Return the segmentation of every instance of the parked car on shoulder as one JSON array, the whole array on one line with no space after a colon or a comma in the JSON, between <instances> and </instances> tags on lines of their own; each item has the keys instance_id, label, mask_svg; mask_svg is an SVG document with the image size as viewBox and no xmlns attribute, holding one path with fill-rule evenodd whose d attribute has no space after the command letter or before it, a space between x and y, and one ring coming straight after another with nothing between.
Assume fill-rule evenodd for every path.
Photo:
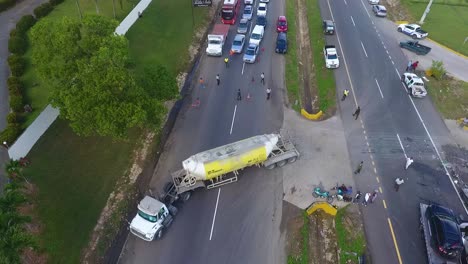
<instances>
[{"instance_id":1,"label":"parked car on shoulder","mask_svg":"<svg viewBox=\"0 0 468 264\"><path fill-rule=\"evenodd\" d=\"M266 16L258 16L256 20L256 25L259 25L264 27L265 29L267 25L267 20Z\"/></svg>"},{"instance_id":2,"label":"parked car on shoulder","mask_svg":"<svg viewBox=\"0 0 468 264\"><path fill-rule=\"evenodd\" d=\"M243 57L243 61L247 63L255 63L257 54L258 54L259 48L259 46L255 44L251 43L248 47Z\"/></svg>"},{"instance_id":3,"label":"parked car on shoulder","mask_svg":"<svg viewBox=\"0 0 468 264\"><path fill-rule=\"evenodd\" d=\"M323 20L323 31L326 35L327 34L333 35L335 32L335 25L333 21L329 20Z\"/></svg>"},{"instance_id":4,"label":"parked car on shoulder","mask_svg":"<svg viewBox=\"0 0 468 264\"><path fill-rule=\"evenodd\" d=\"M279 32L277 37L276 44L275 52L277 53L281 53L285 54L287 51L288 45L287 38L287 34L283 32Z\"/></svg>"},{"instance_id":5,"label":"parked car on shoulder","mask_svg":"<svg viewBox=\"0 0 468 264\"><path fill-rule=\"evenodd\" d=\"M381 5L374 5L372 8L373 11L376 16L381 17L386 17L387 15L387 11L385 6Z\"/></svg>"},{"instance_id":6,"label":"parked car on shoulder","mask_svg":"<svg viewBox=\"0 0 468 264\"><path fill-rule=\"evenodd\" d=\"M256 25L252 31L251 34L249 41L249 45L251 43L258 45L260 45L261 40L262 41L264 33L264 27L259 25Z\"/></svg>"},{"instance_id":7,"label":"parked car on shoulder","mask_svg":"<svg viewBox=\"0 0 468 264\"><path fill-rule=\"evenodd\" d=\"M339 61L337 51L334 45L326 45L323 50L325 60L326 64L326 68L332 69L334 68L338 68L339 66Z\"/></svg>"},{"instance_id":8,"label":"parked car on shoulder","mask_svg":"<svg viewBox=\"0 0 468 264\"><path fill-rule=\"evenodd\" d=\"M252 18L253 9L251 5L246 5L244 8L243 14L242 17L244 19L251 20Z\"/></svg>"},{"instance_id":9,"label":"parked car on shoulder","mask_svg":"<svg viewBox=\"0 0 468 264\"><path fill-rule=\"evenodd\" d=\"M231 49L232 52L235 53L242 53L245 41L245 35L241 34L237 34L234 39L233 42Z\"/></svg>"},{"instance_id":10,"label":"parked car on shoulder","mask_svg":"<svg viewBox=\"0 0 468 264\"><path fill-rule=\"evenodd\" d=\"M287 20L285 16L279 16L277 22L277 32L287 32L288 28Z\"/></svg>"},{"instance_id":11,"label":"parked car on shoulder","mask_svg":"<svg viewBox=\"0 0 468 264\"><path fill-rule=\"evenodd\" d=\"M248 32L250 25L250 23L248 19L241 19L240 21L237 29L237 33L244 34L246 34Z\"/></svg>"},{"instance_id":12,"label":"parked car on shoulder","mask_svg":"<svg viewBox=\"0 0 468 264\"><path fill-rule=\"evenodd\" d=\"M411 40L406 41L400 42L400 47L407 49L419 55L425 55L431 51L431 48L427 46L421 44L420 45L418 41Z\"/></svg>"},{"instance_id":13,"label":"parked car on shoulder","mask_svg":"<svg viewBox=\"0 0 468 264\"><path fill-rule=\"evenodd\" d=\"M374 5L378 5L379 4L379 0L368 0L369 4Z\"/></svg>"},{"instance_id":14,"label":"parked car on shoulder","mask_svg":"<svg viewBox=\"0 0 468 264\"><path fill-rule=\"evenodd\" d=\"M258 5L257 12L257 16L266 16L267 14L267 4L265 3L261 3Z\"/></svg>"},{"instance_id":15,"label":"parked car on shoulder","mask_svg":"<svg viewBox=\"0 0 468 264\"><path fill-rule=\"evenodd\" d=\"M420 77L413 73L407 72L406 72L401 76L401 80L406 88L411 97L422 98L426 96L427 94L423 80Z\"/></svg>"},{"instance_id":16,"label":"parked car on shoulder","mask_svg":"<svg viewBox=\"0 0 468 264\"><path fill-rule=\"evenodd\" d=\"M398 32L401 32L410 36L414 39L420 39L424 38L428 36L428 34L426 31L422 30L420 26L416 24L400 24L397 29Z\"/></svg>"}]
</instances>

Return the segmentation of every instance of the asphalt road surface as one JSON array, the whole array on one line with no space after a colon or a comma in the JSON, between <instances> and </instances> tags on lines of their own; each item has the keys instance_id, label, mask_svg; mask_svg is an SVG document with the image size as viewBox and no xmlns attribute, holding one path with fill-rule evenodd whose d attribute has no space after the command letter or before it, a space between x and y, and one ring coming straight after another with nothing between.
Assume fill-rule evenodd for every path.
<instances>
[{"instance_id":1,"label":"asphalt road surface","mask_svg":"<svg viewBox=\"0 0 468 264\"><path fill-rule=\"evenodd\" d=\"M169 263L173 264L200 263L285 263L283 234L280 229L283 191L281 169L270 171L260 168L250 168L242 171L238 182L211 190L197 190L187 204L182 205L174 222L161 241L146 242L130 234L118 263ZM276 35L275 28L276 19L284 10L282 1L271 1L268 6L268 23L262 43L258 61L252 65L242 63L242 54L236 54L231 58L229 68L224 67L223 57L202 57L198 77L204 78L206 87L194 84L192 95L193 100L199 97L201 103L199 107L185 106L177 121L150 185L152 189L160 189L170 172L181 168L181 162L195 153L259 134L276 132L281 128L283 117L283 85L284 57L274 53ZM229 36L223 54L227 55L236 32L237 24L230 28ZM272 88L272 99L266 101L266 87ZM265 72L266 86L260 83L261 72ZM236 101L237 89L241 89L242 101ZM220 74L221 86L216 85L215 75Z\"/></svg>"},{"instance_id":2,"label":"asphalt road surface","mask_svg":"<svg viewBox=\"0 0 468 264\"><path fill-rule=\"evenodd\" d=\"M365 228L373 263L426 263L427 259L421 233L419 229L419 203L431 201L450 207L460 214L465 212L450 181L445 174L440 158L440 146L451 142L451 137L443 121L428 98L414 99L409 96L400 80L400 76L405 70L407 61L396 40L388 32L397 28L389 27L388 21L375 17L371 10L371 6L364 0L352 1L347 0L329 1L323 0L321 3L322 17L331 18L336 22L338 35L327 37L327 44L334 44L341 49L341 67L334 73L337 79L338 95L342 94L342 89L351 87L355 97L339 103L340 108L348 141L348 145L353 167L363 160L365 165L362 174L354 176L357 186L362 192L371 192L376 189L381 192L375 204L363 208ZM393 190L394 179L402 176L406 181L398 193ZM406 156L414 157L415 163L406 171L404 167ZM356 103L362 108L359 120L354 120L352 114L356 108Z\"/></svg>"}]
</instances>

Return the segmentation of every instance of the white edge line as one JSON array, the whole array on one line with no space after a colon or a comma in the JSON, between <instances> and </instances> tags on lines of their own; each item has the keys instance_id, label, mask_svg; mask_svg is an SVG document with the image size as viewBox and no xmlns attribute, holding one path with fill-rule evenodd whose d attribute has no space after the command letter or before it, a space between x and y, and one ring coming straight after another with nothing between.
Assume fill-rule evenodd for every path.
<instances>
[{"instance_id":1,"label":"white edge line","mask_svg":"<svg viewBox=\"0 0 468 264\"><path fill-rule=\"evenodd\" d=\"M354 20L352 16L350 16L351 19L354 26L356 26Z\"/></svg>"},{"instance_id":2,"label":"white edge line","mask_svg":"<svg viewBox=\"0 0 468 264\"><path fill-rule=\"evenodd\" d=\"M407 155L402 143L398 133L397 134L397 138L402 149L404 154L405 158L407 158Z\"/></svg>"},{"instance_id":3,"label":"white edge line","mask_svg":"<svg viewBox=\"0 0 468 264\"><path fill-rule=\"evenodd\" d=\"M216 203L215 210L214 212L212 225L211 229L210 236L209 240L211 241L214 228L215 221L217 210L220 194L221 188L220 189L219 187L218 192Z\"/></svg>"},{"instance_id":4,"label":"white edge line","mask_svg":"<svg viewBox=\"0 0 468 264\"><path fill-rule=\"evenodd\" d=\"M398 78L401 78L401 74L399 73L398 69L395 68L395 70L398 76Z\"/></svg>"},{"instance_id":5,"label":"white edge line","mask_svg":"<svg viewBox=\"0 0 468 264\"><path fill-rule=\"evenodd\" d=\"M230 131L230 135L231 135L233 130L233 126L236 114L237 105L236 103L234 110L232 121Z\"/></svg>"},{"instance_id":6,"label":"white edge line","mask_svg":"<svg viewBox=\"0 0 468 264\"><path fill-rule=\"evenodd\" d=\"M344 2L347 6L347 4L346 0L344 0Z\"/></svg>"},{"instance_id":7,"label":"white edge line","mask_svg":"<svg viewBox=\"0 0 468 264\"><path fill-rule=\"evenodd\" d=\"M379 84L376 78L375 81L376 83L382 98L383 100L384 97Z\"/></svg>"},{"instance_id":8,"label":"white edge line","mask_svg":"<svg viewBox=\"0 0 468 264\"><path fill-rule=\"evenodd\" d=\"M243 75L245 64L245 62L243 62L242 70L241 75Z\"/></svg>"},{"instance_id":9,"label":"white edge line","mask_svg":"<svg viewBox=\"0 0 468 264\"><path fill-rule=\"evenodd\" d=\"M361 45L366 57L368 57L367 53L361 40Z\"/></svg>"}]
</instances>

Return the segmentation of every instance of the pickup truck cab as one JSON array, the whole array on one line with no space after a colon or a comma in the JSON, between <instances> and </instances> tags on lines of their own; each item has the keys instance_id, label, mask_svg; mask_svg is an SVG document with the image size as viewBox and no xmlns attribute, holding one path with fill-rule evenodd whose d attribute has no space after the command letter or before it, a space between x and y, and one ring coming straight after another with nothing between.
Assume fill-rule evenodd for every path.
<instances>
[{"instance_id":1,"label":"pickup truck cab","mask_svg":"<svg viewBox=\"0 0 468 264\"><path fill-rule=\"evenodd\" d=\"M325 60L326 64L326 68L338 68L339 66L339 61L337 51L334 45L326 45L323 50Z\"/></svg>"},{"instance_id":2,"label":"pickup truck cab","mask_svg":"<svg viewBox=\"0 0 468 264\"><path fill-rule=\"evenodd\" d=\"M419 55L425 55L431 51L431 48L427 46L421 44L420 45L418 41L410 40L409 41L401 42L400 43L400 47L403 48L407 49Z\"/></svg>"},{"instance_id":3,"label":"pickup truck cab","mask_svg":"<svg viewBox=\"0 0 468 264\"><path fill-rule=\"evenodd\" d=\"M426 31L422 30L420 26L416 24L400 24L397 29L398 32L401 32L410 36L414 39L422 39L428 36L428 34Z\"/></svg>"},{"instance_id":4,"label":"pickup truck cab","mask_svg":"<svg viewBox=\"0 0 468 264\"><path fill-rule=\"evenodd\" d=\"M427 93L423 80L415 74L407 72L402 75L401 80L407 89L409 94L413 97L420 98L426 97Z\"/></svg>"}]
</instances>

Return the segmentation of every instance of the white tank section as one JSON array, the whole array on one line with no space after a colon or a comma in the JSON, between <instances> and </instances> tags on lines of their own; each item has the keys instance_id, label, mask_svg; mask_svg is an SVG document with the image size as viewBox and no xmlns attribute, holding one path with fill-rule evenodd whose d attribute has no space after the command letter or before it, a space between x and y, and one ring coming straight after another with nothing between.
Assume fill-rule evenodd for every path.
<instances>
[{"instance_id":1,"label":"white tank section","mask_svg":"<svg viewBox=\"0 0 468 264\"><path fill-rule=\"evenodd\" d=\"M279 139L279 134L265 134L256 136L236 142L205 151L192 156L181 163L189 176L194 177L197 181L213 179L218 176L250 166L264 162L276 146Z\"/></svg>"}]
</instances>

